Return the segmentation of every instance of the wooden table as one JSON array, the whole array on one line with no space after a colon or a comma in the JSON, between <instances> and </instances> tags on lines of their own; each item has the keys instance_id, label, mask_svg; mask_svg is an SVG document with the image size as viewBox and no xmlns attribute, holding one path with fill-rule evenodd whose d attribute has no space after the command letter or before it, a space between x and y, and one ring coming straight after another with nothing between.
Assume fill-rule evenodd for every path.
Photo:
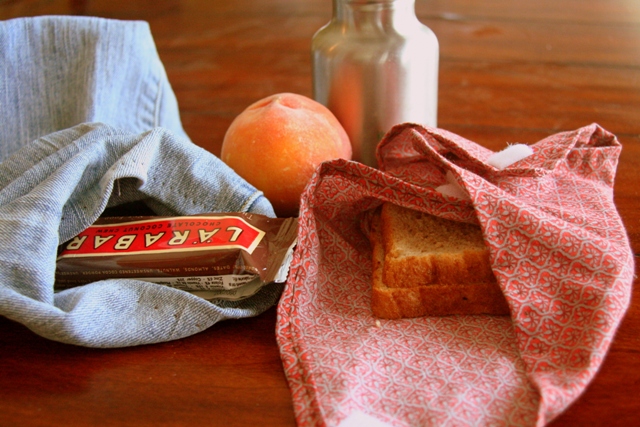
<instances>
[{"instance_id":1,"label":"wooden table","mask_svg":"<svg viewBox=\"0 0 640 427\"><path fill-rule=\"evenodd\" d=\"M546 136L596 122L617 135L624 146L615 186L615 199L637 255L640 242L640 2L628 0L416 0L420 19L434 30L441 43L439 126L497 150L509 142L533 143ZM232 426L294 426L292 406L274 335L275 308L256 318L221 323L195 336L178 341L141 347L106 350L81 348L44 340L18 324L0 317L0 426L147 426L209 425ZM194 142L219 155L221 140L230 120L253 101L276 92L297 92L311 97L310 42L313 33L331 17L331 0L71 0L1 0L0 18L48 14L77 14L149 21L161 57L179 101L184 126ZM637 291L599 374L581 397L554 422L552 426L637 426L640 421L640 298Z\"/></svg>"}]
</instances>

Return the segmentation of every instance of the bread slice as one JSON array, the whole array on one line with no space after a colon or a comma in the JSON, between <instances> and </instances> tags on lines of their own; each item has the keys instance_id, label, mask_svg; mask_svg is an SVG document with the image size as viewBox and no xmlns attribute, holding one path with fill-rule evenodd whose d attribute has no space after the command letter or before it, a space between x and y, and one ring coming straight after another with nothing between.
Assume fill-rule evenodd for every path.
<instances>
[{"instance_id":1,"label":"bread slice","mask_svg":"<svg viewBox=\"0 0 640 427\"><path fill-rule=\"evenodd\" d=\"M380 212L370 217L367 228L373 251L372 294L371 308L374 315L381 318L394 319L427 316L441 316L457 314L480 314L503 315L509 314L508 305L490 269L488 252L481 237L480 229L472 225L446 220L415 212L389 204L384 204ZM390 275L398 286L389 286L386 280L389 263L393 265L394 272ZM479 268L481 280L477 280L473 268ZM445 283L438 278L447 278ZM428 233L432 226L433 234Z\"/></svg>"},{"instance_id":2,"label":"bread slice","mask_svg":"<svg viewBox=\"0 0 640 427\"><path fill-rule=\"evenodd\" d=\"M382 237L385 251L385 259L384 280L386 285L391 288L411 287L430 283L452 284L495 281L489 259L489 251L485 244L480 228L476 225L449 220L388 203L384 203L381 210Z\"/></svg>"}]
</instances>

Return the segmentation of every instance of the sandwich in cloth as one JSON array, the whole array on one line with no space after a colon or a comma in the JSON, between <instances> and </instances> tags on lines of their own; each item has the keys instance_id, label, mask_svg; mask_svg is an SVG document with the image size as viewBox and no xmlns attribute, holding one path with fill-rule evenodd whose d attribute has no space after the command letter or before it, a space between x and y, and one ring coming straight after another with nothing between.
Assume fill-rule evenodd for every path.
<instances>
[{"instance_id":1,"label":"sandwich in cloth","mask_svg":"<svg viewBox=\"0 0 640 427\"><path fill-rule=\"evenodd\" d=\"M277 337L299 425L347 425L350 421L366 419L377 424L396 426L505 425L544 426L575 400L595 376L629 303L635 266L628 238L613 201L613 182L621 146L615 136L595 124L576 130L550 136L529 147L531 154L511 164L499 164L499 154L443 130L405 124L394 127L378 146L379 171L354 162L334 161L322 165L308 186L302 200L298 244L278 313ZM511 315L460 315L383 319L372 315L372 268L371 245L360 224L369 212L386 202L446 219L479 225L488 248L491 268Z\"/></svg>"}]
</instances>

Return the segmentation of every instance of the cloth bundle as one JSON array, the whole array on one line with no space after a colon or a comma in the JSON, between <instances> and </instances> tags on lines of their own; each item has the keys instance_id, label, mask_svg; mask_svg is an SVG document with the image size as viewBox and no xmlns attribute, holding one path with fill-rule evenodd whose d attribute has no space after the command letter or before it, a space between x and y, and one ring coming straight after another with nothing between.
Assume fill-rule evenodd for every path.
<instances>
[{"instance_id":1,"label":"cloth bundle","mask_svg":"<svg viewBox=\"0 0 640 427\"><path fill-rule=\"evenodd\" d=\"M488 163L495 153L461 137L439 129L403 123L392 130L378 146L379 171L351 162L337 161L322 165L304 194L301 212L298 245L278 313L278 339L299 425L350 425L352 419L368 419L395 426L545 425L580 395L600 366L629 303L635 265L628 238L613 202L613 182L621 146L614 136L595 124L570 132L553 135L531 146L532 154L502 169ZM390 202L454 220L479 223L490 250L492 267L510 307L511 316L459 316L388 320L373 318L370 308L371 268L370 247L358 224L364 212L384 202ZM454 185L464 197L455 197L435 190Z\"/></svg>"},{"instance_id":2,"label":"cloth bundle","mask_svg":"<svg viewBox=\"0 0 640 427\"><path fill-rule=\"evenodd\" d=\"M106 280L56 293L53 288L57 246L87 228L108 207L140 202L159 215L184 215L207 212L251 212L274 216L273 210L266 198L210 153L192 144L182 129L177 104L146 23L71 17L42 17L0 21L0 161L0 314L23 324L44 337L67 343L96 347L120 347L165 341L192 335L223 319L255 316L278 302L282 285L267 286L251 298L242 301L211 303L188 293L155 284L132 280Z\"/></svg>"}]
</instances>

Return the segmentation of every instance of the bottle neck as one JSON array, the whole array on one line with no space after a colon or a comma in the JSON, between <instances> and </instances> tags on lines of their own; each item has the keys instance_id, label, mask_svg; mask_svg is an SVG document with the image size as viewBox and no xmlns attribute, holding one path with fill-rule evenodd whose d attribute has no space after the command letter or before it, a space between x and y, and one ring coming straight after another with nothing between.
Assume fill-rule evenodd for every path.
<instances>
[{"instance_id":1,"label":"bottle neck","mask_svg":"<svg viewBox=\"0 0 640 427\"><path fill-rule=\"evenodd\" d=\"M333 0L333 20L341 25L346 29L356 29L360 31L383 31L387 29L400 28L404 25L409 25L418 21L415 15L415 0Z\"/></svg>"}]
</instances>

